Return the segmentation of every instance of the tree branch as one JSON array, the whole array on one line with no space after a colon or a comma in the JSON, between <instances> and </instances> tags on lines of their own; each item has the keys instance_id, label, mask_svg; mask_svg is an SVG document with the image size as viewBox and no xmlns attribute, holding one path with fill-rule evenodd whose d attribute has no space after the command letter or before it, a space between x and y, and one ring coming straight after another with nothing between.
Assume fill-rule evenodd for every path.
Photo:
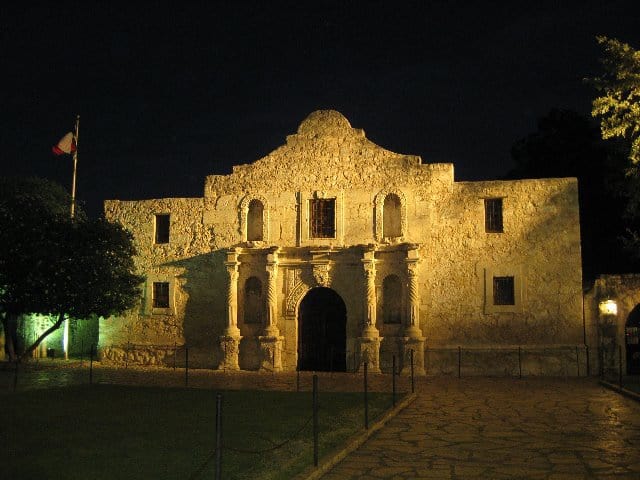
<instances>
[{"instance_id":1,"label":"tree branch","mask_svg":"<svg viewBox=\"0 0 640 480\"><path fill-rule=\"evenodd\" d=\"M48 335L59 328L64 321L65 313L60 313L56 322L36 339L33 344L28 347L23 353L18 356L18 362L33 352Z\"/></svg>"}]
</instances>

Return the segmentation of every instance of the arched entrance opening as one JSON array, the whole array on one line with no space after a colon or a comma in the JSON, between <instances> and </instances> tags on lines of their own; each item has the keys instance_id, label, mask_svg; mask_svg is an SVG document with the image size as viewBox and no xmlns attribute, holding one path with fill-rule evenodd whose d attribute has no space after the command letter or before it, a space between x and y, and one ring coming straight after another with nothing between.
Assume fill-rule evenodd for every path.
<instances>
[{"instance_id":1,"label":"arched entrance opening","mask_svg":"<svg viewBox=\"0 0 640 480\"><path fill-rule=\"evenodd\" d=\"M635 306L628 316L625 326L625 344L626 352L627 374L632 375L640 375L640 304Z\"/></svg>"},{"instance_id":2,"label":"arched entrance opening","mask_svg":"<svg viewBox=\"0 0 640 480\"><path fill-rule=\"evenodd\" d=\"M346 307L344 301L334 290L324 287L311 289L305 296L300 304L298 311L298 369L316 371L346 371Z\"/></svg>"}]
</instances>

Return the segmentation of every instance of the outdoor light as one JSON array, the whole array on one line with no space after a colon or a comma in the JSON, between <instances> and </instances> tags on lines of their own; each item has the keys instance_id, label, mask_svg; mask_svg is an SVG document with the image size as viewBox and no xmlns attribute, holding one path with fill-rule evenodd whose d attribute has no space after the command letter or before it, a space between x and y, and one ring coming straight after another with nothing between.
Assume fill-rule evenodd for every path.
<instances>
[{"instance_id":1,"label":"outdoor light","mask_svg":"<svg viewBox=\"0 0 640 480\"><path fill-rule=\"evenodd\" d=\"M599 304L599 310L602 315L617 315L617 304L614 300L608 299L607 300L601 301Z\"/></svg>"}]
</instances>

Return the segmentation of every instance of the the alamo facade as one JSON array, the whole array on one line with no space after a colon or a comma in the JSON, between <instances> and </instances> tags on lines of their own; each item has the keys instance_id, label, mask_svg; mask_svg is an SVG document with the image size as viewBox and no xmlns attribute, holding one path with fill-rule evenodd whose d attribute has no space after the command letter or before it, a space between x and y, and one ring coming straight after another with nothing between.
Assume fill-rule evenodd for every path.
<instances>
[{"instance_id":1,"label":"the alamo facade","mask_svg":"<svg viewBox=\"0 0 640 480\"><path fill-rule=\"evenodd\" d=\"M389 372L393 355L405 372L412 355L417 373L451 373L460 346L476 371L486 373L512 365L516 349L524 350L531 373L562 374L585 343L582 310L581 263L577 180L572 178L510 181L456 182L452 164L425 163L417 156L393 153L373 143L336 111L316 111L307 117L281 147L251 164L235 166L231 174L206 177L203 197L126 201L110 200L105 203L106 218L118 221L133 232L138 253L137 265L146 278L141 306L121 317L104 320L100 326L100 349L103 361L166 365L181 361L188 346L191 365L235 370L313 370L358 371L366 361L371 371Z\"/></svg>"}]
</instances>

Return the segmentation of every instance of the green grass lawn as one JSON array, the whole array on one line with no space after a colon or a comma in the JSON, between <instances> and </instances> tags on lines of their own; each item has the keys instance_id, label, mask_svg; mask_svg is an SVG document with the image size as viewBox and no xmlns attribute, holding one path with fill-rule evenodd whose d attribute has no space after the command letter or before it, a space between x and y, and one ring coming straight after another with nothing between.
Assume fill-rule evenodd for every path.
<instances>
[{"instance_id":1,"label":"green grass lawn","mask_svg":"<svg viewBox=\"0 0 640 480\"><path fill-rule=\"evenodd\" d=\"M0 432L2 467L2 479L91 479L213 479L215 460L210 461L199 476L192 477L214 452L216 392L208 390L129 387L104 385L88 385L45 390L29 391L0 396ZM310 421L301 429L313 414L311 392L229 391L223 392L223 479L288 479L313 463L312 425ZM319 393L320 457L363 428L363 393L324 393ZM375 418L392 405L388 394L369 394L370 418ZM242 453L235 450L267 450L289 438L298 431L298 435L283 446L263 453Z\"/></svg>"}]
</instances>

